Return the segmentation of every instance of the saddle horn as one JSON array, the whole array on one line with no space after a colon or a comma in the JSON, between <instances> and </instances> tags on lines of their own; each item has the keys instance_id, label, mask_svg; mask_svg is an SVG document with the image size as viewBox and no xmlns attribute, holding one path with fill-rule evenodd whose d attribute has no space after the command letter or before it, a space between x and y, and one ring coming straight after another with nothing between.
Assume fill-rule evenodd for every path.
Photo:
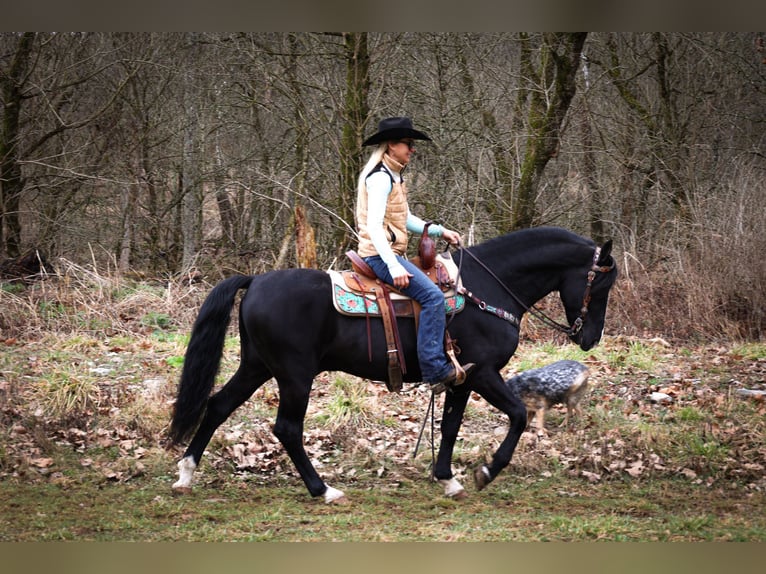
<instances>
[{"instance_id":1,"label":"saddle horn","mask_svg":"<svg viewBox=\"0 0 766 574\"><path fill-rule=\"evenodd\" d=\"M428 234L428 228L434 222L426 222L418 245L418 254L420 258L421 267L425 270L431 269L435 265L436 255L436 242Z\"/></svg>"}]
</instances>

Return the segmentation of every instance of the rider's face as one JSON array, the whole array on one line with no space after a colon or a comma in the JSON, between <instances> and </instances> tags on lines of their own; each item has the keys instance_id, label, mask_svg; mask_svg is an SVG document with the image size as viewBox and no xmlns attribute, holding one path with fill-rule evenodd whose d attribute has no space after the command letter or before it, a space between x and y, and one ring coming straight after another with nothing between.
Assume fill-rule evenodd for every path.
<instances>
[{"instance_id":1,"label":"rider's face","mask_svg":"<svg viewBox=\"0 0 766 574\"><path fill-rule=\"evenodd\" d=\"M415 150L414 141L410 139L405 139L392 142L389 143L388 152L391 157L403 165L407 165L409 162L412 154Z\"/></svg>"}]
</instances>

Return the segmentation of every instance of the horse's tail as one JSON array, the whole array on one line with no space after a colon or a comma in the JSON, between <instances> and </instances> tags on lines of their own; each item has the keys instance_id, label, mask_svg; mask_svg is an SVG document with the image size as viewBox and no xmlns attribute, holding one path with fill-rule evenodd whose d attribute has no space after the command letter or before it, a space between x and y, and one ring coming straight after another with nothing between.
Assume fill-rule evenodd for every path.
<instances>
[{"instance_id":1,"label":"horse's tail","mask_svg":"<svg viewBox=\"0 0 766 574\"><path fill-rule=\"evenodd\" d=\"M213 387L220 363L235 296L240 289L247 288L253 280L252 276L237 275L223 281L213 288L201 307L197 318L194 324L185 357L169 432L170 443L177 444L186 441L196 429L205 411L209 395Z\"/></svg>"}]
</instances>

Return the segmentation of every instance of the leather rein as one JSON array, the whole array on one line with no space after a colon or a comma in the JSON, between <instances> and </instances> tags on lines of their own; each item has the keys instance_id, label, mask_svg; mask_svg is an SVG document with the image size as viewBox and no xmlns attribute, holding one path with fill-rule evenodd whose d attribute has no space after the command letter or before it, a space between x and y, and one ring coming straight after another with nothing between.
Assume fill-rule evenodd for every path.
<instances>
[{"instance_id":1,"label":"leather rein","mask_svg":"<svg viewBox=\"0 0 766 574\"><path fill-rule=\"evenodd\" d=\"M601 252L601 247L596 246L591 266L587 276L587 281L579 316L572 325L566 325L556 321L534 305L529 306L519 299L501 279L469 250L461 248L462 252L469 255L518 303L527 311L540 320L546 325L571 337L577 335L582 328L587 315L591 296L592 285L595 279L596 273L606 273L614 269L614 263L607 266L599 266L598 262ZM519 329L521 320L514 315L500 308L492 306L477 297L462 285L457 291L467 297L483 311L489 312L509 322ZM463 258L461 256L458 272L461 276Z\"/></svg>"}]
</instances>

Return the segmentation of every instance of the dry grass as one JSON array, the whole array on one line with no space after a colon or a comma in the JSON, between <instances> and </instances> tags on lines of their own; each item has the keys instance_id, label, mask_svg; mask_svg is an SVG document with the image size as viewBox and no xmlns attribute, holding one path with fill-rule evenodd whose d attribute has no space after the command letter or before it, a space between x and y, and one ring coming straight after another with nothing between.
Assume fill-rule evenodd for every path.
<instances>
[{"instance_id":1,"label":"dry grass","mask_svg":"<svg viewBox=\"0 0 766 574\"><path fill-rule=\"evenodd\" d=\"M65 259L59 259L56 272L46 274L42 279L26 287L9 284L0 289L0 327L4 339L20 338L31 339L50 333L63 334L86 333L96 335L138 334L147 333L158 328L183 328L192 323L199 305L211 286L207 284L171 280L150 282L131 280L117 273L101 274L90 267L79 265Z\"/></svg>"}]
</instances>

